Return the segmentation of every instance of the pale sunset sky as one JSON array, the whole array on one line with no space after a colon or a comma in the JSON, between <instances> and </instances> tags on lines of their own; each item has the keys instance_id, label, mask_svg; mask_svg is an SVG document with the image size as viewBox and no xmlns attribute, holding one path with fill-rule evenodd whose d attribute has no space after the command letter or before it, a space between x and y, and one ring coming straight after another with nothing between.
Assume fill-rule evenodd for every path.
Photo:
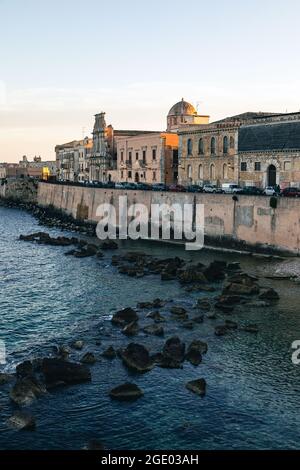
<instances>
[{"instance_id":1,"label":"pale sunset sky","mask_svg":"<svg viewBox=\"0 0 300 470\"><path fill-rule=\"evenodd\" d=\"M81 138L91 133L94 113L106 111L107 122L120 129L165 130L166 116L171 106L183 97L198 108L199 113L211 115L211 121L246 111L290 112L300 110L300 30L299 26L300 0L215 0L210 2L201 0L130 0L124 1L80 0L0 0L0 161L19 161L24 153L31 159L36 155L41 155L43 160L55 158L54 145Z\"/></svg>"}]
</instances>

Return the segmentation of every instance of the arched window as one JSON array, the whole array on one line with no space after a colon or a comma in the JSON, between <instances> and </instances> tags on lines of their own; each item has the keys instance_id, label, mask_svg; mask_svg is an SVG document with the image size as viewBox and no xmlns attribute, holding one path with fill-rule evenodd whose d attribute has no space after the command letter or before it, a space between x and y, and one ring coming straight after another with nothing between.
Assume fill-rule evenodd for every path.
<instances>
[{"instance_id":1,"label":"arched window","mask_svg":"<svg viewBox=\"0 0 300 470\"><path fill-rule=\"evenodd\" d=\"M228 153L228 138L226 135L223 139L223 153L226 154Z\"/></svg>"},{"instance_id":2,"label":"arched window","mask_svg":"<svg viewBox=\"0 0 300 470\"><path fill-rule=\"evenodd\" d=\"M192 166L190 165L188 165L187 170L187 177L190 179L192 179Z\"/></svg>"},{"instance_id":3,"label":"arched window","mask_svg":"<svg viewBox=\"0 0 300 470\"><path fill-rule=\"evenodd\" d=\"M204 153L204 143L202 138L199 139L198 148L198 153L201 155L205 154Z\"/></svg>"},{"instance_id":4,"label":"arched window","mask_svg":"<svg viewBox=\"0 0 300 470\"><path fill-rule=\"evenodd\" d=\"M210 180L215 180L215 166L216 165L212 164L210 166Z\"/></svg>"},{"instance_id":5,"label":"arched window","mask_svg":"<svg viewBox=\"0 0 300 470\"><path fill-rule=\"evenodd\" d=\"M223 178L224 180L228 179L228 167L226 163L223 165Z\"/></svg>"},{"instance_id":6,"label":"arched window","mask_svg":"<svg viewBox=\"0 0 300 470\"><path fill-rule=\"evenodd\" d=\"M235 143L234 137L232 135L230 138L230 148L233 149L234 149Z\"/></svg>"},{"instance_id":7,"label":"arched window","mask_svg":"<svg viewBox=\"0 0 300 470\"><path fill-rule=\"evenodd\" d=\"M188 139L187 144L187 151L188 155L192 155L193 147L192 139Z\"/></svg>"},{"instance_id":8,"label":"arched window","mask_svg":"<svg viewBox=\"0 0 300 470\"><path fill-rule=\"evenodd\" d=\"M203 166L201 163L198 168L198 178L199 180L203 180Z\"/></svg>"},{"instance_id":9,"label":"arched window","mask_svg":"<svg viewBox=\"0 0 300 470\"><path fill-rule=\"evenodd\" d=\"M215 137L212 137L211 140L211 154L214 155L216 154L216 141Z\"/></svg>"}]
</instances>

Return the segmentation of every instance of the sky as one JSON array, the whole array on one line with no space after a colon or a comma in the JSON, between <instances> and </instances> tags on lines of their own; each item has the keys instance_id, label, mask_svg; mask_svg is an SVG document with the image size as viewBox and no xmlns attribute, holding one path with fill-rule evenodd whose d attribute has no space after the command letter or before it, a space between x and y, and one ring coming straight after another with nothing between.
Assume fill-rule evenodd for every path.
<instances>
[{"instance_id":1,"label":"sky","mask_svg":"<svg viewBox=\"0 0 300 470\"><path fill-rule=\"evenodd\" d=\"M107 123L119 129L165 130L167 114L172 105L183 98L197 107L199 113L211 115L211 121L247 111L290 112L300 110L300 30L299 26L300 0L216 0L209 2L205 0L113 0L53 0L49 1L31 0L0 0L0 161L19 161L24 154L31 158L40 154L43 160L55 159L54 146L58 144L81 138L92 133L94 114L105 110Z\"/></svg>"}]
</instances>

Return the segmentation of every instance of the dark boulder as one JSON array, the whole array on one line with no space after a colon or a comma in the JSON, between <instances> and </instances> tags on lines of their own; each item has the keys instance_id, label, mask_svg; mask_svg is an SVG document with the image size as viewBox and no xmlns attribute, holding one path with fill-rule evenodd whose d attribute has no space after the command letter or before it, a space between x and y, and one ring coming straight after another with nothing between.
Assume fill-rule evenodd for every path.
<instances>
[{"instance_id":1,"label":"dark boulder","mask_svg":"<svg viewBox=\"0 0 300 470\"><path fill-rule=\"evenodd\" d=\"M16 366L16 374L18 378L32 377L33 375L33 366L31 361L28 360L21 363Z\"/></svg>"},{"instance_id":2,"label":"dark boulder","mask_svg":"<svg viewBox=\"0 0 300 470\"><path fill-rule=\"evenodd\" d=\"M10 391L10 399L15 403L20 406L26 406L31 404L35 400L46 393L45 387L34 378L23 378L19 380L15 384Z\"/></svg>"},{"instance_id":3,"label":"dark boulder","mask_svg":"<svg viewBox=\"0 0 300 470\"><path fill-rule=\"evenodd\" d=\"M18 430L24 430L31 431L35 430L36 426L36 422L34 418L31 414L20 411L16 411L7 421L7 424L11 427Z\"/></svg>"},{"instance_id":4,"label":"dark boulder","mask_svg":"<svg viewBox=\"0 0 300 470\"><path fill-rule=\"evenodd\" d=\"M118 326L124 327L130 323L138 321L138 316L135 310L129 307L130 308L125 308L115 313L112 318L112 323Z\"/></svg>"},{"instance_id":5,"label":"dark boulder","mask_svg":"<svg viewBox=\"0 0 300 470\"><path fill-rule=\"evenodd\" d=\"M272 301L276 301L280 298L278 293L272 288L270 288L266 290L259 295L259 299L263 300Z\"/></svg>"},{"instance_id":6,"label":"dark boulder","mask_svg":"<svg viewBox=\"0 0 300 470\"><path fill-rule=\"evenodd\" d=\"M85 365L76 363L68 362L64 361L60 359L56 359L44 358L42 365L42 371L44 375L47 386L66 385L78 384L81 383L91 381L91 374L89 369Z\"/></svg>"},{"instance_id":7,"label":"dark boulder","mask_svg":"<svg viewBox=\"0 0 300 470\"><path fill-rule=\"evenodd\" d=\"M187 312L185 308L178 306L173 306L170 308L170 312L174 315L181 318L188 318Z\"/></svg>"},{"instance_id":8,"label":"dark boulder","mask_svg":"<svg viewBox=\"0 0 300 470\"><path fill-rule=\"evenodd\" d=\"M114 346L109 346L102 354L103 357L107 359L115 359L117 355L117 354L114 348L112 347Z\"/></svg>"},{"instance_id":9,"label":"dark boulder","mask_svg":"<svg viewBox=\"0 0 300 470\"><path fill-rule=\"evenodd\" d=\"M147 314L146 317L149 318L153 319L156 323L164 322L166 321L164 317L157 311L154 311Z\"/></svg>"},{"instance_id":10,"label":"dark boulder","mask_svg":"<svg viewBox=\"0 0 300 470\"><path fill-rule=\"evenodd\" d=\"M80 360L81 363L83 364L87 364L91 365L95 364L97 360L94 354L90 352L86 352Z\"/></svg>"},{"instance_id":11,"label":"dark boulder","mask_svg":"<svg viewBox=\"0 0 300 470\"><path fill-rule=\"evenodd\" d=\"M194 393L198 395L203 396L206 394L206 383L205 379L201 378L196 380L191 381L186 384L186 388Z\"/></svg>"},{"instance_id":12,"label":"dark boulder","mask_svg":"<svg viewBox=\"0 0 300 470\"><path fill-rule=\"evenodd\" d=\"M216 281L223 280L225 277L225 270L227 266L227 263L223 261L212 261L209 266L203 271L204 275L208 281Z\"/></svg>"},{"instance_id":13,"label":"dark boulder","mask_svg":"<svg viewBox=\"0 0 300 470\"><path fill-rule=\"evenodd\" d=\"M113 389L109 392L109 396L113 399L119 400L122 401L132 401L137 399L143 396L144 392L136 385L131 383L125 383Z\"/></svg>"},{"instance_id":14,"label":"dark boulder","mask_svg":"<svg viewBox=\"0 0 300 470\"><path fill-rule=\"evenodd\" d=\"M118 245L115 241L108 239L101 244L101 249L104 250L114 250L118 249Z\"/></svg>"},{"instance_id":15,"label":"dark boulder","mask_svg":"<svg viewBox=\"0 0 300 470\"><path fill-rule=\"evenodd\" d=\"M181 342L180 338L175 336L168 339L165 344L163 348L160 364L161 367L170 368L181 368L183 362L185 358L185 344Z\"/></svg>"},{"instance_id":16,"label":"dark boulder","mask_svg":"<svg viewBox=\"0 0 300 470\"><path fill-rule=\"evenodd\" d=\"M142 345L135 343L130 343L125 350L120 351L120 356L124 364L130 369L137 372L142 373L149 371L153 368L154 364L152 359L150 358L149 351Z\"/></svg>"},{"instance_id":17,"label":"dark boulder","mask_svg":"<svg viewBox=\"0 0 300 470\"><path fill-rule=\"evenodd\" d=\"M128 324L122 329L122 333L128 336L132 336L136 335L139 331L138 321L134 321Z\"/></svg>"}]
</instances>

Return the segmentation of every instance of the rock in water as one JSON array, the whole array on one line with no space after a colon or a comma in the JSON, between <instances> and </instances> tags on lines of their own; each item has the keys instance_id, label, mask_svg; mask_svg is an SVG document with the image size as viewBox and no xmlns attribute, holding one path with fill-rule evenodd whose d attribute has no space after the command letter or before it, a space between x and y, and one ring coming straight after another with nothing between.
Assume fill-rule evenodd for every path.
<instances>
[{"instance_id":1,"label":"rock in water","mask_svg":"<svg viewBox=\"0 0 300 470\"><path fill-rule=\"evenodd\" d=\"M8 419L7 423L9 426L18 430L27 430L32 431L36 428L36 423L34 417L30 414L19 411L16 411L12 417Z\"/></svg>"},{"instance_id":2,"label":"rock in water","mask_svg":"<svg viewBox=\"0 0 300 470\"><path fill-rule=\"evenodd\" d=\"M259 297L262 300L270 300L274 301L275 300L279 300L279 294L272 288L270 288L260 294Z\"/></svg>"},{"instance_id":3,"label":"rock in water","mask_svg":"<svg viewBox=\"0 0 300 470\"><path fill-rule=\"evenodd\" d=\"M144 393L137 385L130 383L125 383L111 390L109 394L111 398L124 401L125 400L135 400L139 398L144 395Z\"/></svg>"},{"instance_id":4,"label":"rock in water","mask_svg":"<svg viewBox=\"0 0 300 470\"><path fill-rule=\"evenodd\" d=\"M155 324L151 325L149 325L144 327L143 330L144 333L151 335L158 336L162 336L164 335L164 331L163 327Z\"/></svg>"},{"instance_id":5,"label":"rock in water","mask_svg":"<svg viewBox=\"0 0 300 470\"><path fill-rule=\"evenodd\" d=\"M28 360L21 363L16 366L16 374L18 378L20 378L31 377L33 374L33 366L31 362L31 361Z\"/></svg>"},{"instance_id":6,"label":"rock in water","mask_svg":"<svg viewBox=\"0 0 300 470\"><path fill-rule=\"evenodd\" d=\"M118 326L124 327L130 323L138 321L138 316L135 310L129 307L130 308L125 308L115 313L112 318L112 323Z\"/></svg>"},{"instance_id":7,"label":"rock in water","mask_svg":"<svg viewBox=\"0 0 300 470\"><path fill-rule=\"evenodd\" d=\"M13 381L14 377L12 374L2 373L0 373L0 385L4 385L12 381Z\"/></svg>"},{"instance_id":8,"label":"rock in water","mask_svg":"<svg viewBox=\"0 0 300 470\"><path fill-rule=\"evenodd\" d=\"M142 345L134 343L130 343L127 348L121 351L120 355L123 362L128 368L137 372L143 373L151 370L154 366L154 364L150 357L148 350Z\"/></svg>"},{"instance_id":9,"label":"rock in water","mask_svg":"<svg viewBox=\"0 0 300 470\"><path fill-rule=\"evenodd\" d=\"M81 340L76 340L78 341L74 341L71 345L72 348L80 351L81 350L82 350L84 346L84 342Z\"/></svg>"},{"instance_id":10,"label":"rock in water","mask_svg":"<svg viewBox=\"0 0 300 470\"><path fill-rule=\"evenodd\" d=\"M257 325L255 324L247 324L249 325L245 325L242 329L243 331L251 333L258 333L259 331L259 329Z\"/></svg>"},{"instance_id":11,"label":"rock in water","mask_svg":"<svg viewBox=\"0 0 300 470\"><path fill-rule=\"evenodd\" d=\"M228 329L226 325L219 325L215 327L215 335L218 336L224 336L226 333L227 335Z\"/></svg>"},{"instance_id":12,"label":"rock in water","mask_svg":"<svg viewBox=\"0 0 300 470\"><path fill-rule=\"evenodd\" d=\"M113 346L109 346L102 354L102 356L108 359L112 359L116 358L116 354L117 356L115 349L114 350Z\"/></svg>"},{"instance_id":13,"label":"rock in water","mask_svg":"<svg viewBox=\"0 0 300 470\"><path fill-rule=\"evenodd\" d=\"M201 378L196 380L188 382L186 385L186 388L194 393L198 395L203 396L206 394L206 383L205 379Z\"/></svg>"},{"instance_id":14,"label":"rock in water","mask_svg":"<svg viewBox=\"0 0 300 470\"><path fill-rule=\"evenodd\" d=\"M123 328L122 333L128 336L133 336L137 334L139 330L138 322L136 321L134 321L130 323Z\"/></svg>"},{"instance_id":15,"label":"rock in water","mask_svg":"<svg viewBox=\"0 0 300 470\"><path fill-rule=\"evenodd\" d=\"M24 406L29 405L36 399L46 393L46 390L44 386L38 382L33 378L22 378L16 382L16 383L12 388L10 392L10 399L15 403L20 406Z\"/></svg>"},{"instance_id":16,"label":"rock in water","mask_svg":"<svg viewBox=\"0 0 300 470\"><path fill-rule=\"evenodd\" d=\"M60 359L54 359L44 358L42 364L42 371L44 375L47 386L66 385L76 384L91 381L91 374L89 369L84 365L76 363L68 362L64 361Z\"/></svg>"},{"instance_id":17,"label":"rock in water","mask_svg":"<svg viewBox=\"0 0 300 470\"><path fill-rule=\"evenodd\" d=\"M168 339L165 344L163 350L161 358L159 365L165 368L181 368L185 357L185 344L181 342L180 338L175 336Z\"/></svg>"},{"instance_id":18,"label":"rock in water","mask_svg":"<svg viewBox=\"0 0 300 470\"><path fill-rule=\"evenodd\" d=\"M92 365L96 363L96 358L94 354L90 352L85 353L87 354L82 355L84 356L80 359L80 361L82 364L87 364Z\"/></svg>"}]
</instances>

